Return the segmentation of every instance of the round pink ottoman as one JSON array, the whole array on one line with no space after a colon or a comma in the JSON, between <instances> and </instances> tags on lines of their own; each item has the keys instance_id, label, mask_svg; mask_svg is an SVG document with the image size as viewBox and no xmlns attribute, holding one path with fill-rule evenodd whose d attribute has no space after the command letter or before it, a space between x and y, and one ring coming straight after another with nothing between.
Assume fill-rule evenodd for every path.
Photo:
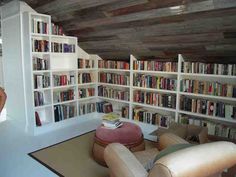
<instances>
[{"instance_id":1,"label":"round pink ottoman","mask_svg":"<svg viewBox=\"0 0 236 177\"><path fill-rule=\"evenodd\" d=\"M99 126L96 131L95 138L94 136L93 152L93 156L96 161L100 164L106 166L103 155L104 155L104 150L107 145L111 143L120 143L124 145L132 151L132 152L144 150L145 146L141 129L140 127L132 123L127 122L123 122L122 126L116 129L110 129L103 126Z\"/></svg>"}]
</instances>

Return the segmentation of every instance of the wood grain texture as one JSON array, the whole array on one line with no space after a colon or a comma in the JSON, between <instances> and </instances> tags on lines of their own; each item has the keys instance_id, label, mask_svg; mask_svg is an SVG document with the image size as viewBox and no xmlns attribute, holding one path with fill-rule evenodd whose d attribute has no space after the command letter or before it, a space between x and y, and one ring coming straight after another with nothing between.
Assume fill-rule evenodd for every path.
<instances>
[{"instance_id":1,"label":"wood grain texture","mask_svg":"<svg viewBox=\"0 0 236 177\"><path fill-rule=\"evenodd\" d=\"M120 58L124 59L128 58L131 52L138 57L154 58L159 56L165 58L176 58L178 53L182 53L186 55L190 58L198 58L199 62L207 59L210 61L227 59L223 61L236 62L236 0L135 0L70 0L66 1L62 0L24 0L40 13L45 13L51 15L54 22L62 26L66 34L76 36L81 47L88 52L98 54L102 57L114 59Z\"/></svg>"}]
</instances>

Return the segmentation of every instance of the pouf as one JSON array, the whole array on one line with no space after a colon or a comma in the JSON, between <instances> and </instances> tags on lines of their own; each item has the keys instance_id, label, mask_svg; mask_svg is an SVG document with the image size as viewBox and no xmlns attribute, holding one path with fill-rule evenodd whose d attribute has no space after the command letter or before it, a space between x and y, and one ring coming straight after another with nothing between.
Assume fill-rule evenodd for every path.
<instances>
[{"instance_id":1,"label":"pouf","mask_svg":"<svg viewBox=\"0 0 236 177\"><path fill-rule=\"evenodd\" d=\"M142 132L140 127L132 123L128 122L123 122L122 126L116 129L113 129L107 128L101 125L96 129L96 133L94 138L93 151L93 156L96 161L100 164L104 166L106 166L103 155L104 155L104 150L107 145L111 143L120 143L124 145L133 152L138 151L144 150L145 146Z\"/></svg>"}]
</instances>

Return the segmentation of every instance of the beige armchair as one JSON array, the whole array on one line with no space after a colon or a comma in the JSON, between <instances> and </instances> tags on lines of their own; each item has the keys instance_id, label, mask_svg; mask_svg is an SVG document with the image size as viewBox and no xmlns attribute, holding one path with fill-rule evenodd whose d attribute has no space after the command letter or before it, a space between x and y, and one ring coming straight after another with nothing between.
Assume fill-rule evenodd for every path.
<instances>
[{"instance_id":1,"label":"beige armchair","mask_svg":"<svg viewBox=\"0 0 236 177\"><path fill-rule=\"evenodd\" d=\"M216 142L212 143L208 143L194 146L183 149L165 156L156 161L153 167L149 173L145 170L143 166L137 158L137 153L135 157L127 148L120 144L116 143L111 144L106 147L104 155L105 160L110 170L110 176L113 177L217 177L221 176L222 171L231 167L236 164L236 145L232 143L228 142ZM160 148L162 149L177 143L182 143L187 142L179 137L176 140L176 136L171 134L166 135L162 135L160 139ZM143 155L148 152L142 151ZM157 154L160 151L156 150Z\"/></svg>"},{"instance_id":2,"label":"beige armchair","mask_svg":"<svg viewBox=\"0 0 236 177\"><path fill-rule=\"evenodd\" d=\"M173 122L170 126L169 129L158 129L157 134L159 136L160 136L165 133L171 133L175 134L184 139L188 141L189 142L196 144L197 143L201 144L209 142L208 141L208 129L207 127L203 127L194 125L191 125L181 124ZM195 140L190 138L194 138L195 137L197 138Z\"/></svg>"}]
</instances>

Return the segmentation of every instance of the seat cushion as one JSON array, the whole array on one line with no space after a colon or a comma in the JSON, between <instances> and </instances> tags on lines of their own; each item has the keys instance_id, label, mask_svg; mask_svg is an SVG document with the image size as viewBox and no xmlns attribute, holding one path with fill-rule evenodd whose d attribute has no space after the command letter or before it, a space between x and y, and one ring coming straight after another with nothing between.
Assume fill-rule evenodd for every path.
<instances>
[{"instance_id":1,"label":"seat cushion","mask_svg":"<svg viewBox=\"0 0 236 177\"><path fill-rule=\"evenodd\" d=\"M140 127L135 124L128 122L123 122L123 125L120 127L116 129L110 129L103 126L98 127L96 131L96 135L95 135L97 139L102 140L102 141L108 143L106 144L113 143L120 143L125 145L132 144L139 142L143 139L142 136L142 132Z\"/></svg>"},{"instance_id":2,"label":"seat cushion","mask_svg":"<svg viewBox=\"0 0 236 177\"><path fill-rule=\"evenodd\" d=\"M159 152L157 148L150 148L152 149L147 149L143 151L138 151L133 153L139 162L146 168L146 167L151 159L152 161L154 156L155 157Z\"/></svg>"}]
</instances>

